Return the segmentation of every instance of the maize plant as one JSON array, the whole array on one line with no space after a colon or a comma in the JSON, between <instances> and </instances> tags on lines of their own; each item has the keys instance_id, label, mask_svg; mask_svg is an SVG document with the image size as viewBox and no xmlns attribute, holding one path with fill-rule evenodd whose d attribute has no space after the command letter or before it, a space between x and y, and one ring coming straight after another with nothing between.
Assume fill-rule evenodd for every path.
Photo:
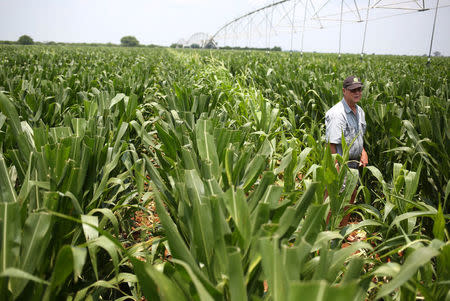
<instances>
[{"instance_id":1,"label":"maize plant","mask_svg":"<svg viewBox=\"0 0 450 301\"><path fill-rule=\"evenodd\" d=\"M450 300L450 252L448 227L449 163L449 58L436 58L429 67L421 57L367 56L361 61L358 55L295 54L248 51L40 46L0 46L0 293L4 300L310 300ZM324 113L342 98L342 79L351 74L362 77L364 85L362 106L366 113L367 129L365 144L370 164L359 172L347 167L349 145L343 144L343 155L332 155L325 141ZM340 221L349 214L351 223L340 227ZM356 203L349 204L354 189L357 193Z\"/></svg>"}]
</instances>

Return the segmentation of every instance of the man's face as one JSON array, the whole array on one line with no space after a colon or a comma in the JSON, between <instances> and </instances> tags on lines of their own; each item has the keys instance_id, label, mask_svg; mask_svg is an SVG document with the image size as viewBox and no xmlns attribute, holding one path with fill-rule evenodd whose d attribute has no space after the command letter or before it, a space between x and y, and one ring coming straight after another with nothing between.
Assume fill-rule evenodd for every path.
<instances>
[{"instance_id":1,"label":"man's face","mask_svg":"<svg viewBox=\"0 0 450 301\"><path fill-rule=\"evenodd\" d=\"M360 86L359 88L353 89L347 89L343 88L344 99L349 103L351 104L355 104L359 102L361 99L362 93L362 89Z\"/></svg>"}]
</instances>

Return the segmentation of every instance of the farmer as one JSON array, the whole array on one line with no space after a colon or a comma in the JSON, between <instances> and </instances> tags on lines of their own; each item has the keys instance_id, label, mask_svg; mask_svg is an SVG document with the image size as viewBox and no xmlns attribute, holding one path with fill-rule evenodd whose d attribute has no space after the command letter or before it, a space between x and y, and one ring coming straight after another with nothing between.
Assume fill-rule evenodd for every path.
<instances>
[{"instance_id":1,"label":"farmer","mask_svg":"<svg viewBox=\"0 0 450 301\"><path fill-rule=\"evenodd\" d=\"M349 151L349 157L348 168L358 169L360 165L365 167L368 163L368 156L363 145L363 136L366 130L365 114L361 107L356 104L361 100L363 86L359 78L354 76L348 76L343 83L343 99L326 112L325 118L326 132L326 138L330 146L331 154L339 153L342 157L343 153L341 139L343 134L347 145L351 145ZM346 215L341 222L339 226L344 226L348 223L349 215ZM353 204L356 196L356 189L351 196L350 204Z\"/></svg>"}]
</instances>

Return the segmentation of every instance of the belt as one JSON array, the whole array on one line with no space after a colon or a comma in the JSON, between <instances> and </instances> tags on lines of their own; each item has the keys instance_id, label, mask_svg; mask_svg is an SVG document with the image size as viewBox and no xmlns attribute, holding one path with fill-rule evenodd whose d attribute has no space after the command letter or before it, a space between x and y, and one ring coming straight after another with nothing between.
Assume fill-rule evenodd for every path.
<instances>
[{"instance_id":1,"label":"belt","mask_svg":"<svg viewBox=\"0 0 450 301\"><path fill-rule=\"evenodd\" d=\"M351 161L347 163L348 167L354 169L358 169L359 167L359 160L358 162L354 161Z\"/></svg>"}]
</instances>

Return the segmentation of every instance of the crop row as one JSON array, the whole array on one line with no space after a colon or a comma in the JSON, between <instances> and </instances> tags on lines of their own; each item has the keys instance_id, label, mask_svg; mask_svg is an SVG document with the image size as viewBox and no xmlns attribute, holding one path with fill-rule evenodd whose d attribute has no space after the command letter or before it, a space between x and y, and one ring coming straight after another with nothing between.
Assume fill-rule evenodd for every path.
<instances>
[{"instance_id":1,"label":"crop row","mask_svg":"<svg viewBox=\"0 0 450 301\"><path fill-rule=\"evenodd\" d=\"M412 299L442 300L449 296L450 250L447 231L449 182L448 73L449 59L439 58L429 67L422 58L377 56L360 59L346 54L340 60L334 55L246 52L143 49L3 46L0 50L0 190L1 241L0 292L10 300L100 299L197 300L297 300L300 296L319 300ZM364 79L363 105L369 130L365 140L370 165L360 174L347 168L348 150L341 156L332 156L324 140L323 113L341 98L341 81L351 73ZM357 222L341 228L338 222L350 212ZM358 188L358 203L347 207L353 189ZM342 167L336 171L335 159Z\"/></svg>"}]
</instances>

